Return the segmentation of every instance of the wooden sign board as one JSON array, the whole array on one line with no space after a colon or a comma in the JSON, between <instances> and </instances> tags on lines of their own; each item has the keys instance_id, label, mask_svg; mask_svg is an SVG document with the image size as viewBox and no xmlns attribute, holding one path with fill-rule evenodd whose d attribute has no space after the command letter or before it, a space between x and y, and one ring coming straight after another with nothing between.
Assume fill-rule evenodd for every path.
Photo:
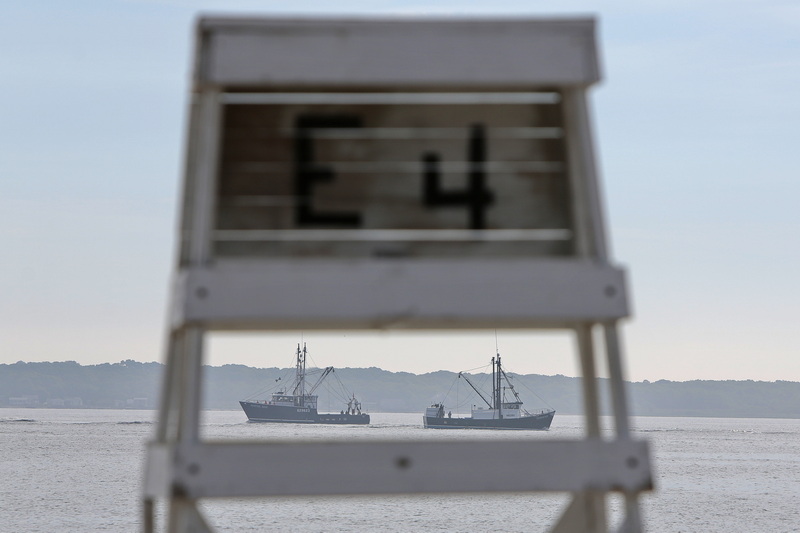
<instances>
[{"instance_id":1,"label":"wooden sign board","mask_svg":"<svg viewBox=\"0 0 800 533\"><path fill-rule=\"evenodd\" d=\"M222 143L215 230L215 256L431 257L569 255L573 252L569 185L559 93L373 93L225 95L222 122Z\"/></svg>"}]
</instances>

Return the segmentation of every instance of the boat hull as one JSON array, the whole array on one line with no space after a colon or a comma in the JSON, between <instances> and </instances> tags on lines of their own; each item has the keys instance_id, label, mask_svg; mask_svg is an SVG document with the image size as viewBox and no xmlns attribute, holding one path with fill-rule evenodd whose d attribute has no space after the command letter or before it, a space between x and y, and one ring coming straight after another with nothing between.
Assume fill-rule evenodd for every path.
<instances>
[{"instance_id":1,"label":"boat hull","mask_svg":"<svg viewBox=\"0 0 800 533\"><path fill-rule=\"evenodd\" d=\"M514 430L548 430L555 414L555 411L549 411L539 414L517 418L491 419L436 417L423 416L424 427L434 429L491 429Z\"/></svg>"},{"instance_id":2,"label":"boat hull","mask_svg":"<svg viewBox=\"0 0 800 533\"><path fill-rule=\"evenodd\" d=\"M315 409L293 406L283 406L257 402L241 401L239 402L249 421L254 422L287 423L316 424L369 424L370 418L368 414L320 413Z\"/></svg>"}]
</instances>

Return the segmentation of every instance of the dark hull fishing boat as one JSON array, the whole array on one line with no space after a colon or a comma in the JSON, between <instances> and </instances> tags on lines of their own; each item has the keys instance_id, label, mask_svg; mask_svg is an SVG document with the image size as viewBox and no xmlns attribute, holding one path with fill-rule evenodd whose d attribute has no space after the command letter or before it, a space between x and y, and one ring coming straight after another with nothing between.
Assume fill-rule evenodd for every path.
<instances>
[{"instance_id":1,"label":"dark hull fishing boat","mask_svg":"<svg viewBox=\"0 0 800 533\"><path fill-rule=\"evenodd\" d=\"M531 413L522 407L523 403L501 366L500 355L492 359L492 390L491 401L473 384L465 374L459 373L459 378L463 378L489 407L487 408L472 407L471 417L452 417L450 412L445 412L444 403L436 403L427 409L423 417L424 427L436 429L496 429L519 430L548 430L555 415L555 410L549 409ZM509 401L503 396L506 389L513 394L513 400ZM504 380L507 386L503 387Z\"/></svg>"},{"instance_id":2,"label":"dark hull fishing boat","mask_svg":"<svg viewBox=\"0 0 800 533\"><path fill-rule=\"evenodd\" d=\"M354 395L348 400L346 408L337 413L319 413L317 409L318 396L313 394L326 377L334 371L333 367L325 368L315 384L306 391L306 346L301 350L298 343L296 358L296 369L294 382L290 388L273 392L269 400L243 400L239 402L250 422L329 424L370 424L370 415L361 412L361 405Z\"/></svg>"}]
</instances>

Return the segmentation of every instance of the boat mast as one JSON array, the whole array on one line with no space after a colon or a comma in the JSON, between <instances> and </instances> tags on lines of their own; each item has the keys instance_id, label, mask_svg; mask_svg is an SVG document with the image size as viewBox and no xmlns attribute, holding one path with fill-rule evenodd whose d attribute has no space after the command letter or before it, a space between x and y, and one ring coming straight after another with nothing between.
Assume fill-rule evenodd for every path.
<instances>
[{"instance_id":1,"label":"boat mast","mask_svg":"<svg viewBox=\"0 0 800 533\"><path fill-rule=\"evenodd\" d=\"M490 409L496 409L496 378L495 359L494 356L491 360L492 368L492 405L490 405Z\"/></svg>"},{"instance_id":2,"label":"boat mast","mask_svg":"<svg viewBox=\"0 0 800 533\"><path fill-rule=\"evenodd\" d=\"M501 380L502 372L499 351L496 356L496 374L494 371L494 363L493 366L493 371L494 383L493 383L495 407L498 411L498 417L502 420L502 385ZM493 357L493 364L495 360Z\"/></svg>"},{"instance_id":3,"label":"boat mast","mask_svg":"<svg viewBox=\"0 0 800 533\"><path fill-rule=\"evenodd\" d=\"M301 396L301 405L304 405L305 393L305 377L306 355L306 346L304 342L302 353L298 342L296 356L296 373L295 388L293 392L294 396Z\"/></svg>"}]
</instances>

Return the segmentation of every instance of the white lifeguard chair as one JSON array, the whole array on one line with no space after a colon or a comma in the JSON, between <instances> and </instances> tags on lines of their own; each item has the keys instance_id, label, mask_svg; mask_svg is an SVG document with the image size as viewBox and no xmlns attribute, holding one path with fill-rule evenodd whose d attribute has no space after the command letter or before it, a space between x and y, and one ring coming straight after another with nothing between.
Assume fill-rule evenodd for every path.
<instances>
[{"instance_id":1,"label":"white lifeguard chair","mask_svg":"<svg viewBox=\"0 0 800 533\"><path fill-rule=\"evenodd\" d=\"M647 445L631 438L617 322L629 315L624 274L608 257L587 102L587 90L599 80L594 21L589 18L552 19L306 18L201 18L198 22L178 251L172 287L165 376L155 440L148 447L144 487L145 531L154 531L154 499L169 501L168 531L211 531L195 504L202 498L254 496L553 491L571 492L574 497L552 532L608 531L606 495L622 492L626 502L621 531L641 531L638 496L653 487ZM576 335L583 380L586 438L566 441L521 441L485 442L399 442L211 443L198 437L203 336L211 330L379 329L567 329ZM612 438L600 436L594 329L603 331L615 425ZM306 470L314 473L314 486L294 482ZM279 488L267 480L287 479Z\"/></svg>"}]
</instances>

